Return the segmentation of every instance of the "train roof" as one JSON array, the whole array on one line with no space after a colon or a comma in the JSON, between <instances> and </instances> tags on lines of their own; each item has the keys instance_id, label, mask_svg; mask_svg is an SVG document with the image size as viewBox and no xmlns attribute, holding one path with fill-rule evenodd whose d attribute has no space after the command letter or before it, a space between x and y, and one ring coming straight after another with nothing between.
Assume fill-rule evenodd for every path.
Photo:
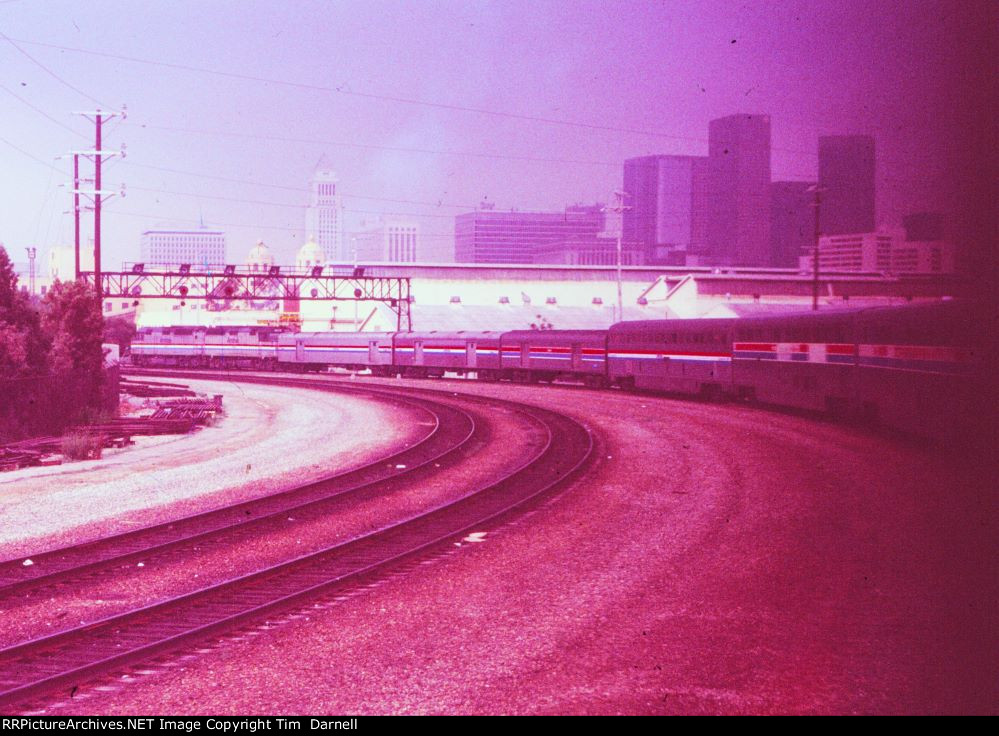
<instances>
[{"instance_id":1,"label":"train roof","mask_svg":"<svg viewBox=\"0 0 999 736\"><path fill-rule=\"evenodd\" d=\"M607 331L604 329L553 329L549 330L545 329L527 330L512 330L504 332L502 336L529 337L542 337L546 335L569 338L574 337L589 337L602 335Z\"/></svg>"},{"instance_id":2,"label":"train roof","mask_svg":"<svg viewBox=\"0 0 999 736\"><path fill-rule=\"evenodd\" d=\"M392 332L362 332L330 331L315 331L287 332L282 334L282 337L296 338L303 337L341 337L348 338L352 337L364 339L373 339L391 337L396 333Z\"/></svg>"},{"instance_id":3,"label":"train roof","mask_svg":"<svg viewBox=\"0 0 999 736\"><path fill-rule=\"evenodd\" d=\"M430 339L439 338L460 337L464 338L473 337L497 338L504 332L500 330L431 330L427 331L401 332L395 333L400 337L405 338Z\"/></svg>"},{"instance_id":4,"label":"train roof","mask_svg":"<svg viewBox=\"0 0 999 736\"><path fill-rule=\"evenodd\" d=\"M948 312L966 310L971 306L967 302L959 300L945 300L924 303L887 306L883 305L869 306L825 308L815 311L808 308L774 313L754 313L739 317L720 317L680 319L627 321L615 323L608 330L612 332L652 329L663 329L668 326L676 327L679 322L689 326L701 324L705 327L731 325L763 322L809 320L831 320L851 316L866 317L870 316L881 317L892 315L918 315L923 313L932 314L942 311Z\"/></svg>"}]
</instances>

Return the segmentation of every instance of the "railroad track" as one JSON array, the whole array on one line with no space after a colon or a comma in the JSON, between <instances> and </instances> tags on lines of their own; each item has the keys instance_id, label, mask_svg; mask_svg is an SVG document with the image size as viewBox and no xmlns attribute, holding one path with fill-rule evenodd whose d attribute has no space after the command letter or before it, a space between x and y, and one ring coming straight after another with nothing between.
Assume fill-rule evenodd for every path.
<instances>
[{"instance_id":1,"label":"railroad track","mask_svg":"<svg viewBox=\"0 0 999 736\"><path fill-rule=\"evenodd\" d=\"M29 556L32 564L26 566L24 557L0 563L0 596L8 600L43 587L78 583L83 577L112 573L124 566L197 544L202 545L224 537L231 542L237 534L258 533L262 526L285 520L290 512L302 516L325 510L334 503L359 502L383 491L387 481L414 477L429 466L441 463L475 441L481 430L473 416L457 407L423 399L404 399L391 392L370 391L349 386L323 387L405 404L418 410L432 422L431 430L410 447L352 469L307 483L289 487L263 497L144 528Z\"/></svg>"},{"instance_id":2,"label":"railroad track","mask_svg":"<svg viewBox=\"0 0 999 736\"><path fill-rule=\"evenodd\" d=\"M0 650L0 706L4 707L99 676L244 626L276 613L301 606L413 558L443 548L458 537L490 527L575 475L593 455L593 440L587 429L567 416L532 406L489 400L516 409L544 427L544 444L516 469L453 500L342 543L207 588L38 639ZM281 385L316 387L317 382L273 379ZM256 377L239 378L269 384L269 379ZM465 396L461 397L482 404L488 400ZM420 395L436 393L422 388Z\"/></svg>"}]
</instances>

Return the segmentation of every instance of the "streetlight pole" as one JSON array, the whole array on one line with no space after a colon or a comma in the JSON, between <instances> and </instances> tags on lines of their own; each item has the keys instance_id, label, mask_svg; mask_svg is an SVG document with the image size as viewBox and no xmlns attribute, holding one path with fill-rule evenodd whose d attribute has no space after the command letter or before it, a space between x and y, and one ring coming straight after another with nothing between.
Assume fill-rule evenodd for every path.
<instances>
[{"instance_id":1,"label":"streetlight pole","mask_svg":"<svg viewBox=\"0 0 999 736\"><path fill-rule=\"evenodd\" d=\"M624 199L628 194L622 191L614 191L615 204L604 208L604 212L610 212L622 215L622 221L617 231L616 246L616 275L617 297L617 317L615 321L623 321L623 299L622 276L622 249L623 227L623 213L631 208L623 204Z\"/></svg>"},{"instance_id":2,"label":"streetlight pole","mask_svg":"<svg viewBox=\"0 0 999 736\"><path fill-rule=\"evenodd\" d=\"M820 194L826 190L817 184L808 188L814 195L814 201L813 205L815 209L814 218L813 270L812 308L814 312L818 310L820 282L819 278L820 264L819 266L820 250L819 246L820 232Z\"/></svg>"}]
</instances>

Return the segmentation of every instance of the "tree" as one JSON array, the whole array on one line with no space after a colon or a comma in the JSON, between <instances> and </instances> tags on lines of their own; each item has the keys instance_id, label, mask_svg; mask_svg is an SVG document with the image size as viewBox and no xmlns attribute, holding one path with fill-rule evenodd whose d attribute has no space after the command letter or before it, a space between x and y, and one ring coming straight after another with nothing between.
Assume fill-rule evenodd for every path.
<instances>
[{"instance_id":1,"label":"tree","mask_svg":"<svg viewBox=\"0 0 999 736\"><path fill-rule=\"evenodd\" d=\"M33 307L27 295L18 288L18 280L6 250L0 244L0 378L11 378L44 371L48 342L41 330L38 312Z\"/></svg>"},{"instance_id":2,"label":"tree","mask_svg":"<svg viewBox=\"0 0 999 736\"><path fill-rule=\"evenodd\" d=\"M82 282L65 282L55 281L43 300L42 328L52 339L48 363L53 372L81 371L99 378L103 363L102 340L104 322L99 303L90 287Z\"/></svg>"},{"instance_id":3,"label":"tree","mask_svg":"<svg viewBox=\"0 0 999 736\"><path fill-rule=\"evenodd\" d=\"M18 279L13 269L13 265L4 246L0 243L0 319L2 319L6 310L11 308L18 293L17 286Z\"/></svg>"},{"instance_id":4,"label":"tree","mask_svg":"<svg viewBox=\"0 0 999 736\"><path fill-rule=\"evenodd\" d=\"M27 372L27 342L25 333L6 323L0 321L0 379L19 377Z\"/></svg>"},{"instance_id":5,"label":"tree","mask_svg":"<svg viewBox=\"0 0 999 736\"><path fill-rule=\"evenodd\" d=\"M105 343L114 343L118 344L121 354L124 355L136 333L136 326L133 320L122 316L117 317L112 317L105 320L103 339Z\"/></svg>"}]
</instances>

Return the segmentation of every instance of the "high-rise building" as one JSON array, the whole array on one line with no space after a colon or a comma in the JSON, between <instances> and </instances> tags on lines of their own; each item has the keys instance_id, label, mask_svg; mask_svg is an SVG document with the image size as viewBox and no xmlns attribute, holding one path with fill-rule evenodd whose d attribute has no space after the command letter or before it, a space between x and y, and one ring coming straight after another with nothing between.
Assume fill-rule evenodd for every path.
<instances>
[{"instance_id":1,"label":"high-rise building","mask_svg":"<svg viewBox=\"0 0 999 736\"><path fill-rule=\"evenodd\" d=\"M694 251L703 254L703 260L721 265L770 266L771 178L770 160L771 144L770 119L768 115L736 114L711 121L709 125L709 148L703 210L703 241L694 243Z\"/></svg>"},{"instance_id":2,"label":"high-rise building","mask_svg":"<svg viewBox=\"0 0 999 736\"><path fill-rule=\"evenodd\" d=\"M707 158L691 156L654 155L625 160L624 168L624 190L623 239L627 242L641 245L646 253L646 261L650 263L667 263L685 254L690 248L694 233L695 202L703 191Z\"/></svg>"},{"instance_id":3,"label":"high-rise building","mask_svg":"<svg viewBox=\"0 0 999 736\"><path fill-rule=\"evenodd\" d=\"M224 231L208 228L203 226L195 229L154 229L143 232L140 249L142 262L154 264L186 264L203 267L226 264L226 240Z\"/></svg>"},{"instance_id":4,"label":"high-rise building","mask_svg":"<svg viewBox=\"0 0 999 736\"><path fill-rule=\"evenodd\" d=\"M864 135L820 137L818 143L818 183L821 190L820 219L820 231L822 235L832 235L871 232L875 230L875 142L873 137Z\"/></svg>"},{"instance_id":5,"label":"high-rise building","mask_svg":"<svg viewBox=\"0 0 999 736\"><path fill-rule=\"evenodd\" d=\"M564 213L529 212L484 210L458 215L455 219L455 258L456 262L529 264L533 262L538 249L551 244L576 238L596 239L604 228L604 214L600 205L568 207Z\"/></svg>"},{"instance_id":6,"label":"high-rise building","mask_svg":"<svg viewBox=\"0 0 999 736\"><path fill-rule=\"evenodd\" d=\"M907 241L937 241L945 239L946 222L943 214L936 212L919 212L903 217L903 226L905 230Z\"/></svg>"},{"instance_id":7,"label":"high-rise building","mask_svg":"<svg viewBox=\"0 0 999 736\"><path fill-rule=\"evenodd\" d=\"M343 211L341 195L338 189L338 179L325 157L321 157L310 181L309 203L306 212L306 236L314 239L323 251L333 261L346 262L351 256L344 251L343 236Z\"/></svg>"},{"instance_id":8,"label":"high-rise building","mask_svg":"<svg viewBox=\"0 0 999 736\"><path fill-rule=\"evenodd\" d=\"M792 181L778 181L771 184L771 265L777 267L796 268L799 264L799 258L805 251L814 247L815 213L813 187L815 183Z\"/></svg>"},{"instance_id":9,"label":"high-rise building","mask_svg":"<svg viewBox=\"0 0 999 736\"><path fill-rule=\"evenodd\" d=\"M889 274L922 273L929 274L946 274L955 272L955 252L953 244L946 241L906 241L900 231L885 230L878 232L821 236L819 240L819 272L838 271L862 271ZM812 270L813 255L803 255L800 260L801 270Z\"/></svg>"},{"instance_id":10,"label":"high-rise building","mask_svg":"<svg viewBox=\"0 0 999 736\"><path fill-rule=\"evenodd\" d=\"M361 262L413 262L417 261L419 227L415 221L390 220L350 237L352 257Z\"/></svg>"}]
</instances>

